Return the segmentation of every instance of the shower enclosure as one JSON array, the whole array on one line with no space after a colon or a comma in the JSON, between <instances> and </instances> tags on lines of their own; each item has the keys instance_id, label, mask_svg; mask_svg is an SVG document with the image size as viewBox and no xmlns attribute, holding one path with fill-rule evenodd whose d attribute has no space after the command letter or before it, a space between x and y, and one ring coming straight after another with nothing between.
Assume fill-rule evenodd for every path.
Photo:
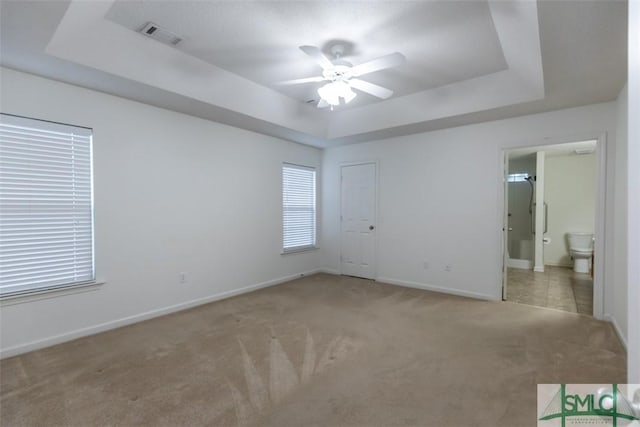
<instances>
[{"instance_id":1,"label":"shower enclosure","mask_svg":"<svg viewBox=\"0 0 640 427\"><path fill-rule=\"evenodd\" d=\"M535 207L535 192L536 158L535 153L522 157L509 158L508 187L508 251L509 255L508 266L515 268L532 269L534 257Z\"/></svg>"}]
</instances>

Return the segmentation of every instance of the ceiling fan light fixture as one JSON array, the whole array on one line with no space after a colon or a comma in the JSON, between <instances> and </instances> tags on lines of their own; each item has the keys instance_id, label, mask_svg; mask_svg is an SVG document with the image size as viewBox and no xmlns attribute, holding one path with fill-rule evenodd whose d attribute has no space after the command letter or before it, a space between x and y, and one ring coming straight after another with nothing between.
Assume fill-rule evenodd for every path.
<instances>
[{"instance_id":1,"label":"ceiling fan light fixture","mask_svg":"<svg viewBox=\"0 0 640 427\"><path fill-rule=\"evenodd\" d=\"M335 81L326 84L318 89L318 93L322 99L323 99L328 103L335 106L340 104L340 98L344 99L345 104L350 102L355 98L357 94L352 90L349 84L343 81Z\"/></svg>"},{"instance_id":2,"label":"ceiling fan light fixture","mask_svg":"<svg viewBox=\"0 0 640 427\"><path fill-rule=\"evenodd\" d=\"M351 101L355 98L357 94L349 87L349 89L345 94L343 97L345 103L349 103Z\"/></svg>"},{"instance_id":3,"label":"ceiling fan light fixture","mask_svg":"<svg viewBox=\"0 0 640 427\"><path fill-rule=\"evenodd\" d=\"M339 97L336 90L333 87L333 83L328 83L318 89L317 91L321 98L331 105L339 105Z\"/></svg>"}]
</instances>

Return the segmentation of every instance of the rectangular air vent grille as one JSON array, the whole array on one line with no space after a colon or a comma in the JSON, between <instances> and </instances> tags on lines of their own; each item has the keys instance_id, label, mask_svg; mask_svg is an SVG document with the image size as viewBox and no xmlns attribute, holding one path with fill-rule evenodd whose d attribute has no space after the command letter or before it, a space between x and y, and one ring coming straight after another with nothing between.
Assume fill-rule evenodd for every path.
<instances>
[{"instance_id":1,"label":"rectangular air vent grille","mask_svg":"<svg viewBox=\"0 0 640 427\"><path fill-rule=\"evenodd\" d=\"M166 30L151 22L148 22L145 26L140 32L143 34L160 42L174 46L178 44L182 39L170 31Z\"/></svg>"}]
</instances>

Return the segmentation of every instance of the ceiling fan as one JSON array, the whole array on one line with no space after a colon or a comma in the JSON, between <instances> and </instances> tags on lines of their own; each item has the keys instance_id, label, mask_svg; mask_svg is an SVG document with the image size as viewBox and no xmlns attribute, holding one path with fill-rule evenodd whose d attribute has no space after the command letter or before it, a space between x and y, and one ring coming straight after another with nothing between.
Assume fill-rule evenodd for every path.
<instances>
[{"instance_id":1,"label":"ceiling fan","mask_svg":"<svg viewBox=\"0 0 640 427\"><path fill-rule=\"evenodd\" d=\"M345 50L343 45L337 44L331 47L331 52L334 56L333 61L326 57L318 47L312 46L299 46L300 50L312 58L322 67L323 71L321 76L284 81L278 84L290 85L328 81L328 82L317 90L321 98L317 105L318 109L340 105L340 98L347 104L358 95L352 89L356 89L382 99L387 99L393 95L393 91L375 84L356 78L366 74L385 69L395 67L405 62L405 56L397 52L354 66L348 62L340 59Z\"/></svg>"}]
</instances>

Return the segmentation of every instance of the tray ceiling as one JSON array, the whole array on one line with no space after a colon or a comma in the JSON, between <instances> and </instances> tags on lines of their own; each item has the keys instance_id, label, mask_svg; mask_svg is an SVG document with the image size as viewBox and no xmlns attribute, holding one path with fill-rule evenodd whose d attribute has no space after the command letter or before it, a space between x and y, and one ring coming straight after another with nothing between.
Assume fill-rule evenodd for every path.
<instances>
[{"instance_id":1,"label":"tray ceiling","mask_svg":"<svg viewBox=\"0 0 640 427\"><path fill-rule=\"evenodd\" d=\"M1 65L10 67L263 133L319 147L326 147L615 99L626 80L626 6L625 2L525 1L302 1L49 1L27 1L3 2L0 26ZM398 50L408 58L403 66L367 75L367 80L394 90L396 95L383 102L359 92L355 102L332 111L320 110L304 102L316 98L317 86L281 87L275 82L317 75L320 68L297 48L301 44L317 45L326 52L337 39L347 46L345 58L355 65ZM150 20L185 39L177 47L167 46L137 32Z\"/></svg>"},{"instance_id":2,"label":"tray ceiling","mask_svg":"<svg viewBox=\"0 0 640 427\"><path fill-rule=\"evenodd\" d=\"M487 1L429 2L310 2L290 1L268 2L160 2L117 0L107 13L105 18L134 31L139 31L150 21L180 36L183 40L176 46L178 50L302 102L318 98L317 90L321 83L290 86L277 85L280 81L320 75L321 68L298 49L299 44L320 46L327 56L331 57L330 47L338 42L346 48L343 58L355 65L397 51L405 55L408 61L404 66L367 75L366 80L393 90L396 97L414 93L497 72L508 68ZM358 97L345 108L352 108L380 100L360 92Z\"/></svg>"}]
</instances>

